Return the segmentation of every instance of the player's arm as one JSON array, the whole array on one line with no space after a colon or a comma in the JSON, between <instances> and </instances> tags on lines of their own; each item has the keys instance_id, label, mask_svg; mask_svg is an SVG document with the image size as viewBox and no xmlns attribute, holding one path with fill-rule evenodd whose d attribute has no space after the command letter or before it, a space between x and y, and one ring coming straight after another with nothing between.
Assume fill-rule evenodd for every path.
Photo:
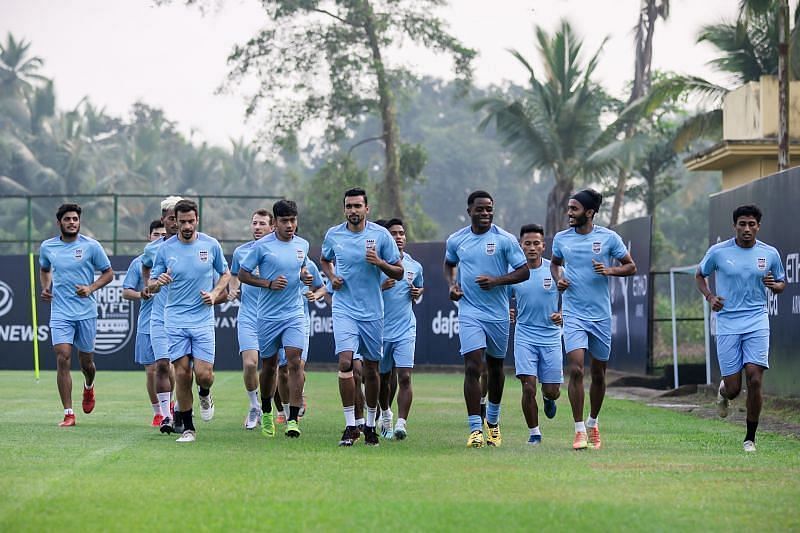
<instances>
[{"instance_id":1,"label":"player's arm","mask_svg":"<svg viewBox=\"0 0 800 533\"><path fill-rule=\"evenodd\" d=\"M378 256L374 248L367 251L366 258L367 262L376 266L388 277L397 281L402 280L404 271L403 265L400 259L393 263L389 263Z\"/></svg>"},{"instance_id":2,"label":"player's arm","mask_svg":"<svg viewBox=\"0 0 800 533\"><path fill-rule=\"evenodd\" d=\"M605 276L627 277L636 274L636 266L630 254L626 253L623 257L619 259L620 265L616 266L608 266L592 259L593 266L596 273Z\"/></svg>"},{"instance_id":3,"label":"player's arm","mask_svg":"<svg viewBox=\"0 0 800 533\"><path fill-rule=\"evenodd\" d=\"M495 287L506 285L512 285L526 281L530 275L530 271L527 267L527 264L524 264L514 270L504 275L495 277L486 275L476 276L475 281L482 290L489 290Z\"/></svg>"},{"instance_id":4,"label":"player's arm","mask_svg":"<svg viewBox=\"0 0 800 533\"><path fill-rule=\"evenodd\" d=\"M449 261L446 258L443 269L444 276L449 288L449 298L453 301L458 301L463 296L463 292L457 280L458 265Z\"/></svg>"},{"instance_id":5,"label":"player's arm","mask_svg":"<svg viewBox=\"0 0 800 533\"><path fill-rule=\"evenodd\" d=\"M113 280L113 269L109 267L90 285L76 285L76 295L83 297L88 297L94 292L107 285Z\"/></svg>"},{"instance_id":6,"label":"player's arm","mask_svg":"<svg viewBox=\"0 0 800 533\"><path fill-rule=\"evenodd\" d=\"M261 288L267 289L271 289L272 282L270 280L256 276L244 268L239 270L238 276L238 280L242 283Z\"/></svg>"},{"instance_id":7,"label":"player's arm","mask_svg":"<svg viewBox=\"0 0 800 533\"><path fill-rule=\"evenodd\" d=\"M775 294L780 294L784 290L786 285L784 280L778 281L775 278L771 270L763 279L764 285L768 288Z\"/></svg>"},{"instance_id":8,"label":"player's arm","mask_svg":"<svg viewBox=\"0 0 800 533\"><path fill-rule=\"evenodd\" d=\"M230 277L230 271L226 268L218 280L211 292L201 291L201 298L206 305L212 305L220 303L226 300L227 296L226 290Z\"/></svg>"},{"instance_id":9,"label":"player's arm","mask_svg":"<svg viewBox=\"0 0 800 533\"><path fill-rule=\"evenodd\" d=\"M344 282L343 278L336 275L335 270L335 265L334 261L330 261L321 256L320 261L321 270L325 275L331 282L333 290L339 290L342 286Z\"/></svg>"},{"instance_id":10,"label":"player's arm","mask_svg":"<svg viewBox=\"0 0 800 533\"><path fill-rule=\"evenodd\" d=\"M240 295L241 286L241 282L238 275L231 275L230 280L227 287L228 297L227 295L228 300L233 300Z\"/></svg>"},{"instance_id":11,"label":"player's arm","mask_svg":"<svg viewBox=\"0 0 800 533\"><path fill-rule=\"evenodd\" d=\"M699 267L695 275L696 287L710 305L713 311L720 311L724 305L724 298L714 295L709 286L706 275L705 277L702 272Z\"/></svg>"},{"instance_id":12,"label":"player's arm","mask_svg":"<svg viewBox=\"0 0 800 533\"><path fill-rule=\"evenodd\" d=\"M42 300L48 302L52 301L52 272L50 269L46 269L42 267L39 272L40 284L42 288L40 296Z\"/></svg>"},{"instance_id":13,"label":"player's arm","mask_svg":"<svg viewBox=\"0 0 800 533\"><path fill-rule=\"evenodd\" d=\"M130 288L124 288L122 294L122 298L128 300L134 301L144 299L142 291L138 291L134 289Z\"/></svg>"}]
</instances>

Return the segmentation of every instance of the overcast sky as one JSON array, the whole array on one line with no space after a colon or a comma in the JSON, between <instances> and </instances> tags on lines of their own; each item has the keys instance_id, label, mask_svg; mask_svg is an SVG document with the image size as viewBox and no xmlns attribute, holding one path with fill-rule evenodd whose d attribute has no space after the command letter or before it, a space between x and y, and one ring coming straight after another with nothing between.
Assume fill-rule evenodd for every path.
<instances>
[{"instance_id":1,"label":"overcast sky","mask_svg":"<svg viewBox=\"0 0 800 533\"><path fill-rule=\"evenodd\" d=\"M45 59L44 74L55 79L59 108L70 108L86 96L111 114L125 116L137 99L164 109L187 135L193 130L194 139L227 145L229 138L253 139L258 125L244 123L244 94L214 95L227 72L226 58L233 46L251 37L264 23L263 11L256 0L227 0L221 9L202 15L199 10L178 5L156 7L151 0L0 0L0 33L4 42L7 31L34 43L30 52ZM584 38L586 54L593 52L605 36L609 36L597 72L605 87L620 97L633 74L633 29L640 0L450 0L450 6L441 13L455 35L480 54L475 63L476 83L483 85L510 80L525 84L525 73L506 50L513 47L532 59L535 55L533 28L538 24L552 31L561 18L567 18ZM736 17L738 0L673 0L670 21L658 23L654 48L654 68L709 77L720 84L727 81L705 65L714 55L712 47L694 44L697 32L702 25ZM421 74L443 75L448 64L415 49L405 49L400 59Z\"/></svg>"}]
</instances>

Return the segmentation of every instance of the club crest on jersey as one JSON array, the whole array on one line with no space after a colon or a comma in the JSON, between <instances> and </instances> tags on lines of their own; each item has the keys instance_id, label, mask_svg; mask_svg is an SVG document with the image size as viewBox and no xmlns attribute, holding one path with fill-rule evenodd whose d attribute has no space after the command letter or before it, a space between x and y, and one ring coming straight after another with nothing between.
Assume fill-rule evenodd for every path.
<instances>
[{"instance_id":1,"label":"club crest on jersey","mask_svg":"<svg viewBox=\"0 0 800 533\"><path fill-rule=\"evenodd\" d=\"M488 242L490 243L486 243L485 251L486 255L490 255L488 256L494 255L494 254L496 250L496 243L492 242Z\"/></svg>"},{"instance_id":2,"label":"club crest on jersey","mask_svg":"<svg viewBox=\"0 0 800 533\"><path fill-rule=\"evenodd\" d=\"M208 250L199 250L199 260L204 263L208 262L208 257L209 253Z\"/></svg>"},{"instance_id":3,"label":"club crest on jersey","mask_svg":"<svg viewBox=\"0 0 800 533\"><path fill-rule=\"evenodd\" d=\"M366 239L365 244L367 250L371 250L376 248L376 240L374 239Z\"/></svg>"},{"instance_id":4,"label":"club crest on jersey","mask_svg":"<svg viewBox=\"0 0 800 533\"><path fill-rule=\"evenodd\" d=\"M301 262L305 259L305 255L303 250L301 249L297 249L296 252L296 257L299 262Z\"/></svg>"},{"instance_id":5,"label":"club crest on jersey","mask_svg":"<svg viewBox=\"0 0 800 533\"><path fill-rule=\"evenodd\" d=\"M546 278L543 278L542 285L545 290L549 290L553 287L552 278L548 277L544 277Z\"/></svg>"},{"instance_id":6,"label":"club crest on jersey","mask_svg":"<svg viewBox=\"0 0 800 533\"><path fill-rule=\"evenodd\" d=\"M413 271L406 271L405 276L408 283L410 284L412 283L415 276L415 272Z\"/></svg>"},{"instance_id":7,"label":"club crest on jersey","mask_svg":"<svg viewBox=\"0 0 800 533\"><path fill-rule=\"evenodd\" d=\"M82 248L78 248L74 250L74 258L77 262L78 261L82 260L83 254L83 250Z\"/></svg>"},{"instance_id":8,"label":"club crest on jersey","mask_svg":"<svg viewBox=\"0 0 800 533\"><path fill-rule=\"evenodd\" d=\"M600 241L596 241L592 243L592 250L594 254L600 254L602 249L602 244Z\"/></svg>"},{"instance_id":9,"label":"club crest on jersey","mask_svg":"<svg viewBox=\"0 0 800 533\"><path fill-rule=\"evenodd\" d=\"M759 257L758 259L757 257L757 268L762 271L767 269L767 259L763 257Z\"/></svg>"}]
</instances>

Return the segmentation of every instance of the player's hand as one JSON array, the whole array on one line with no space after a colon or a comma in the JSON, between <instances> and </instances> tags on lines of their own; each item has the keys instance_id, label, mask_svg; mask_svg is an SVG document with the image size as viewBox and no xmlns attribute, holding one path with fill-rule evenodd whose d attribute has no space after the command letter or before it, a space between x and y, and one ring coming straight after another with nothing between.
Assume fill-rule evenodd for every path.
<instances>
[{"instance_id":1,"label":"player's hand","mask_svg":"<svg viewBox=\"0 0 800 533\"><path fill-rule=\"evenodd\" d=\"M516 315L517 313L515 308L510 308L509 311L509 319L511 324L514 324L516 321Z\"/></svg>"},{"instance_id":2,"label":"player's hand","mask_svg":"<svg viewBox=\"0 0 800 533\"><path fill-rule=\"evenodd\" d=\"M340 290L344 283L344 279L338 276L337 276L333 278L332 278L331 282L332 284L332 288L335 290Z\"/></svg>"},{"instance_id":3,"label":"player's hand","mask_svg":"<svg viewBox=\"0 0 800 533\"><path fill-rule=\"evenodd\" d=\"M550 315L550 317L551 321L559 327L563 325L563 318L561 313L559 312L555 312Z\"/></svg>"},{"instance_id":4,"label":"player's hand","mask_svg":"<svg viewBox=\"0 0 800 533\"><path fill-rule=\"evenodd\" d=\"M143 301L149 300L152 296L147 286L145 286L140 292L140 296Z\"/></svg>"},{"instance_id":5,"label":"player's hand","mask_svg":"<svg viewBox=\"0 0 800 533\"><path fill-rule=\"evenodd\" d=\"M390 289L395 286L396 282L396 280L392 278L389 278L383 282L381 286L381 290L386 290Z\"/></svg>"},{"instance_id":6,"label":"player's hand","mask_svg":"<svg viewBox=\"0 0 800 533\"><path fill-rule=\"evenodd\" d=\"M771 290L773 290L773 289L778 282L775 279L771 271L769 271L762 279L764 285Z\"/></svg>"},{"instance_id":7,"label":"player's hand","mask_svg":"<svg viewBox=\"0 0 800 533\"><path fill-rule=\"evenodd\" d=\"M496 278L490 276L482 275L476 277L475 281L479 286L482 290L490 290L496 286L497 287Z\"/></svg>"},{"instance_id":8,"label":"player's hand","mask_svg":"<svg viewBox=\"0 0 800 533\"><path fill-rule=\"evenodd\" d=\"M371 264L379 266L383 263L383 260L378 256L375 248L369 248L366 253L366 261Z\"/></svg>"},{"instance_id":9,"label":"player's hand","mask_svg":"<svg viewBox=\"0 0 800 533\"><path fill-rule=\"evenodd\" d=\"M200 291L201 298L204 304L209 306L213 305L216 298L214 292Z\"/></svg>"},{"instance_id":10,"label":"player's hand","mask_svg":"<svg viewBox=\"0 0 800 533\"><path fill-rule=\"evenodd\" d=\"M725 298L712 294L710 294L706 299L711 306L712 311L720 311L723 307Z\"/></svg>"},{"instance_id":11,"label":"player's hand","mask_svg":"<svg viewBox=\"0 0 800 533\"><path fill-rule=\"evenodd\" d=\"M604 276L609 276L609 270L604 263L596 261L597 260L592 259L592 262L595 273Z\"/></svg>"},{"instance_id":12,"label":"player's hand","mask_svg":"<svg viewBox=\"0 0 800 533\"><path fill-rule=\"evenodd\" d=\"M315 292L309 290L304 293L304 297L310 302L313 302L318 300L317 296Z\"/></svg>"},{"instance_id":13,"label":"player's hand","mask_svg":"<svg viewBox=\"0 0 800 533\"><path fill-rule=\"evenodd\" d=\"M570 281L567 279L562 277L558 280L557 284L557 288L559 292L562 292L566 290L570 287Z\"/></svg>"},{"instance_id":14,"label":"player's hand","mask_svg":"<svg viewBox=\"0 0 800 533\"><path fill-rule=\"evenodd\" d=\"M312 285L313 281L313 277L311 273L307 270L303 268L300 273L300 279L302 283L308 287Z\"/></svg>"},{"instance_id":15,"label":"player's hand","mask_svg":"<svg viewBox=\"0 0 800 533\"><path fill-rule=\"evenodd\" d=\"M421 296L423 292L424 289L421 287L416 287L412 285L410 288L410 295L412 300L414 301L418 300Z\"/></svg>"},{"instance_id":16,"label":"player's hand","mask_svg":"<svg viewBox=\"0 0 800 533\"><path fill-rule=\"evenodd\" d=\"M157 279L158 283L160 286L164 286L169 284L173 282L173 279L171 275L171 269L166 269L168 270L164 273L160 274Z\"/></svg>"},{"instance_id":17,"label":"player's hand","mask_svg":"<svg viewBox=\"0 0 800 533\"><path fill-rule=\"evenodd\" d=\"M75 285L76 291L75 290L76 295L77 295L81 297L87 297L91 295L92 291L91 287L88 285Z\"/></svg>"},{"instance_id":18,"label":"player's hand","mask_svg":"<svg viewBox=\"0 0 800 533\"><path fill-rule=\"evenodd\" d=\"M52 301L53 296L50 288L43 288L40 294L40 296L43 301L50 302Z\"/></svg>"},{"instance_id":19,"label":"player's hand","mask_svg":"<svg viewBox=\"0 0 800 533\"><path fill-rule=\"evenodd\" d=\"M282 290L287 287L288 281L285 276L281 275L271 281L269 289L273 290Z\"/></svg>"},{"instance_id":20,"label":"player's hand","mask_svg":"<svg viewBox=\"0 0 800 533\"><path fill-rule=\"evenodd\" d=\"M459 284L457 283L450 286L449 295L450 300L455 301L460 300L463 296L463 292Z\"/></svg>"},{"instance_id":21,"label":"player's hand","mask_svg":"<svg viewBox=\"0 0 800 533\"><path fill-rule=\"evenodd\" d=\"M148 293L151 297L160 291L161 286L159 284L157 279L153 280L154 279L150 279L146 288L146 289Z\"/></svg>"},{"instance_id":22,"label":"player's hand","mask_svg":"<svg viewBox=\"0 0 800 533\"><path fill-rule=\"evenodd\" d=\"M232 289L229 287L227 299L228 301L232 301L239 297L240 293L240 288Z\"/></svg>"}]
</instances>

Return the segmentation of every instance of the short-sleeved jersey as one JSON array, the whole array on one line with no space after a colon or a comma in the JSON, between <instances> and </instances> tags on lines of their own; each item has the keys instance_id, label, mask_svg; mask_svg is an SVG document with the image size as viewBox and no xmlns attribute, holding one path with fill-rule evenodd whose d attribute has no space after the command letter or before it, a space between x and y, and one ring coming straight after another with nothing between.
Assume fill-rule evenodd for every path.
<instances>
[{"instance_id":1,"label":"short-sleeved jersey","mask_svg":"<svg viewBox=\"0 0 800 533\"><path fill-rule=\"evenodd\" d=\"M506 275L510 270L515 270L525 265L526 260L518 241L511 234L493 224L487 232L476 235L469 226L461 229L449 236L446 242L445 262L458 266L458 278L464 295L459 302L459 316L492 322L508 321L509 294L508 287L500 286L487 290L482 290L475 281L476 277L483 275L495 277Z\"/></svg>"},{"instance_id":2,"label":"short-sleeved jersey","mask_svg":"<svg viewBox=\"0 0 800 533\"><path fill-rule=\"evenodd\" d=\"M562 294L563 314L591 321L605 320L611 317L611 309L609 287L609 277L598 274L594 271L593 260L600 262L607 266L612 266L612 259L623 259L628 252L620 236L614 231L604 227L595 225L590 233L584 235L577 233L573 227L557 233L552 243L552 257L562 259L565 270L563 275L570 283L569 288Z\"/></svg>"},{"instance_id":3,"label":"short-sleeved jersey","mask_svg":"<svg viewBox=\"0 0 800 533\"><path fill-rule=\"evenodd\" d=\"M550 317L552 313L558 312L558 292L556 284L550 273L550 261L543 258L541 267L530 269L530 278L521 283L510 286L515 297L517 310L515 332L516 338L531 344L542 346L560 345L561 328L552 322Z\"/></svg>"},{"instance_id":4,"label":"short-sleeved jersey","mask_svg":"<svg viewBox=\"0 0 800 533\"><path fill-rule=\"evenodd\" d=\"M169 285L160 288L158 292L154 294L151 299L152 303L150 315L150 324L164 325L164 308L166 303L169 290ZM165 236L165 237L152 241L146 245L141 256L141 266L152 269L158 250L163 243L171 237Z\"/></svg>"},{"instance_id":5,"label":"short-sleeved jersey","mask_svg":"<svg viewBox=\"0 0 800 533\"><path fill-rule=\"evenodd\" d=\"M303 238L295 236L289 241L283 241L277 238L276 234L272 233L258 240L240 264L240 269L252 273L258 268L258 276L263 279L274 280L280 276L285 276L288 285L282 290L259 288L258 309L258 319L276 321L305 316L302 293L304 286L300 278L301 268L306 265L309 243Z\"/></svg>"},{"instance_id":6,"label":"short-sleeved jersey","mask_svg":"<svg viewBox=\"0 0 800 533\"><path fill-rule=\"evenodd\" d=\"M214 326L214 306L204 304L200 291L210 292L214 287L214 273L222 275L229 269L221 247L217 240L203 233L198 233L196 239L190 243L183 242L176 236L171 237L159 247L151 274L152 279L169 270L173 280L168 291L164 311L164 322L167 327L197 328Z\"/></svg>"},{"instance_id":7,"label":"short-sleeved jersey","mask_svg":"<svg viewBox=\"0 0 800 533\"><path fill-rule=\"evenodd\" d=\"M304 314L307 321L310 321L310 313L309 302L304 294L310 290L315 290L323 286L325 283L317 266L312 260L308 260L305 267L312 277L312 283L310 288L303 284L301 284L300 292L304 305Z\"/></svg>"},{"instance_id":8,"label":"short-sleeved jersey","mask_svg":"<svg viewBox=\"0 0 800 533\"><path fill-rule=\"evenodd\" d=\"M770 272L777 281L785 281L785 270L778 251L773 247L758 240L752 248L745 248L738 246L733 238L711 246L700 263L699 271L705 278L716 272L715 282L716 294L724 299L723 308L717 314L717 334L740 334L769 328L767 308L767 289L762 280Z\"/></svg>"},{"instance_id":9,"label":"short-sleeved jersey","mask_svg":"<svg viewBox=\"0 0 800 533\"><path fill-rule=\"evenodd\" d=\"M411 287L422 287L424 282L422 265L404 251L402 259L402 263L404 270L404 276L402 280L396 282L393 287L382 292L384 303L384 331L383 335L384 341L396 341L416 336L416 319L412 308ZM381 283L387 280L388 276L382 275Z\"/></svg>"},{"instance_id":10,"label":"short-sleeved jersey","mask_svg":"<svg viewBox=\"0 0 800 533\"><path fill-rule=\"evenodd\" d=\"M51 317L68 320L82 320L97 317L97 309L95 296L81 297L76 294L76 285L91 285L95 279L95 271L105 272L111 268L110 262L101 245L94 239L79 234L73 242L63 242L60 237L49 238L40 245L39 262L42 269L46 271L52 271L52 288Z\"/></svg>"},{"instance_id":11,"label":"short-sleeved jersey","mask_svg":"<svg viewBox=\"0 0 800 533\"><path fill-rule=\"evenodd\" d=\"M135 291L142 291L144 287L144 283L142 277L142 255L133 259L126 273L123 283L123 289L131 289ZM137 328L138 332L148 334L150 333L150 319L153 302L153 297L146 300L140 300L139 313L137 321Z\"/></svg>"},{"instance_id":12,"label":"short-sleeved jersey","mask_svg":"<svg viewBox=\"0 0 800 533\"><path fill-rule=\"evenodd\" d=\"M332 313L345 315L357 320L370 321L383 319L383 299L380 288L382 271L378 267L367 262L366 255L368 248L375 248L377 256L391 264L397 263L400 259L399 249L387 229L367 220L364 230L356 233L349 230L346 223L331 228L327 231L322 246L322 259L335 262L337 275L344 280L342 287L333 292Z\"/></svg>"},{"instance_id":13,"label":"short-sleeved jersey","mask_svg":"<svg viewBox=\"0 0 800 533\"><path fill-rule=\"evenodd\" d=\"M258 308L259 288L243 283L240 286L240 304L238 312L238 317L246 317L253 320L257 319ZM245 258L257 241L253 240L237 247L233 252L231 266L231 276L238 276L242 260ZM258 267L252 274L258 277Z\"/></svg>"}]
</instances>

